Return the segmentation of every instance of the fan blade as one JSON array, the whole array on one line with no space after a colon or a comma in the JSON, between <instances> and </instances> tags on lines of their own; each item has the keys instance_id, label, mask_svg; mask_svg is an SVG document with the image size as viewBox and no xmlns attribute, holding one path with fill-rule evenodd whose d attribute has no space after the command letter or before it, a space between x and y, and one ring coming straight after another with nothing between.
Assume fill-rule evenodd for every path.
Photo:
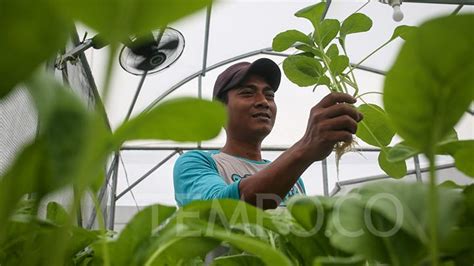
<instances>
[{"instance_id":1,"label":"fan blade","mask_svg":"<svg viewBox=\"0 0 474 266\"><path fill-rule=\"evenodd\" d=\"M135 68L140 70L147 71L153 69L153 65L152 67L149 63L149 60L146 58L144 59L139 63L135 65Z\"/></svg>"},{"instance_id":2,"label":"fan blade","mask_svg":"<svg viewBox=\"0 0 474 266\"><path fill-rule=\"evenodd\" d=\"M125 45L132 50L135 54L147 57L148 56L153 53L153 52L156 48L156 41L154 36L151 31L145 34L140 36L139 36L134 40L127 43Z\"/></svg>"},{"instance_id":3,"label":"fan blade","mask_svg":"<svg viewBox=\"0 0 474 266\"><path fill-rule=\"evenodd\" d=\"M158 50L173 50L177 48L179 44L179 40L178 39L174 39L172 40L171 40L158 47Z\"/></svg>"}]
</instances>

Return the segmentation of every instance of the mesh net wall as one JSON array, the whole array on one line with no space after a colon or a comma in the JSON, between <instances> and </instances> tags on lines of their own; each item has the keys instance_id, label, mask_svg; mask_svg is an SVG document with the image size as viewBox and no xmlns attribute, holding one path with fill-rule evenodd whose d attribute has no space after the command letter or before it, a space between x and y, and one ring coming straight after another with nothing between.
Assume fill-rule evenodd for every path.
<instances>
[{"instance_id":1,"label":"mesh net wall","mask_svg":"<svg viewBox=\"0 0 474 266\"><path fill-rule=\"evenodd\" d=\"M37 131L37 125L38 121L37 117L37 113L32 101L25 88L18 87L8 95L0 100L0 176L5 172L15 159L17 153L27 144L34 139Z\"/></svg>"}]
</instances>

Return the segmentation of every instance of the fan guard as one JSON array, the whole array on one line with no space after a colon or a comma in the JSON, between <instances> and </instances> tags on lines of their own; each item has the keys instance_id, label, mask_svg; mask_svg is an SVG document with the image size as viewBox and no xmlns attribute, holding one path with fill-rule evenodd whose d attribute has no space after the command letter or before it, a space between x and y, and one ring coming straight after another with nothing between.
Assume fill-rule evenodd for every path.
<instances>
[{"instance_id":1,"label":"fan guard","mask_svg":"<svg viewBox=\"0 0 474 266\"><path fill-rule=\"evenodd\" d=\"M168 26L164 31L158 44L158 39L161 33L160 29L151 32L145 36L132 36L129 41L121 50L119 57L119 61L122 68L129 73L136 75L142 75L146 72L150 74L156 73L172 65L181 55L184 50L185 43L184 36L177 30Z\"/></svg>"}]
</instances>

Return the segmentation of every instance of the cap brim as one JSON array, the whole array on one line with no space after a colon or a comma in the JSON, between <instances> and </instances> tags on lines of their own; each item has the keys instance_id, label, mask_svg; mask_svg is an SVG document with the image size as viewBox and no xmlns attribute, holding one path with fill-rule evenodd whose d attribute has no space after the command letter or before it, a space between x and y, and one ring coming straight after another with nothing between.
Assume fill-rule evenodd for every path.
<instances>
[{"instance_id":1,"label":"cap brim","mask_svg":"<svg viewBox=\"0 0 474 266\"><path fill-rule=\"evenodd\" d=\"M271 60L267 58L260 58L252 63L243 71L241 70L236 73L233 78L224 88L220 90L219 94L214 97L220 97L224 92L228 91L243 82L249 75L254 74L263 77L274 91L278 91L277 90L280 84L281 78L281 73L280 69L276 63Z\"/></svg>"}]
</instances>

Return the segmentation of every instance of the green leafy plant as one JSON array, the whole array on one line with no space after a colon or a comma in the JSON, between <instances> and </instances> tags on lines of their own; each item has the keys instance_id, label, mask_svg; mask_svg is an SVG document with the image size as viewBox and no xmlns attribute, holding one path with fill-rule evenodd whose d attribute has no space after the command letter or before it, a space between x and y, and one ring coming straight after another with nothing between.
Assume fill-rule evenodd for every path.
<instances>
[{"instance_id":1,"label":"green leafy plant","mask_svg":"<svg viewBox=\"0 0 474 266\"><path fill-rule=\"evenodd\" d=\"M107 5L92 1L79 2L40 0L35 6L21 1L3 3L0 12L1 32L14 37L0 44L1 49L25 51L16 58L9 54L0 63L2 78L0 97L6 96L18 83L27 88L37 109L40 126L37 138L24 148L8 170L0 179L0 265L203 265L207 254L219 246L226 247L228 252L212 261L212 265L420 265L444 263L448 265L472 265L474 261L474 185L460 186L449 182L436 187L434 161L436 154L448 154L454 157L457 168L472 177L473 140L459 140L452 129L473 99L474 84L473 43L469 29L474 22L474 15L445 17L428 22L415 31L407 26L398 27L388 43L399 36L407 40L385 82L384 102L387 112L372 104L360 105L367 126L359 131L360 139L386 150L379 159L385 170L398 173L400 167L392 166L418 154L425 154L430 161L431 180L429 185L388 182L369 184L340 197L293 197L288 203L288 208L264 211L241 201L228 200L196 201L180 209L168 206L152 205L139 212L118 235L105 230L103 217L95 193L104 183L104 167L108 156L117 150L125 140L151 138L190 141L204 140L215 136L225 122L223 108L218 104L191 98L183 98L165 102L123 124L114 132L110 132L100 112L86 109L73 93L36 68L65 44L69 27L78 20L104 33L113 46L124 36L164 25L206 5L208 1L193 1L188 5L157 0L153 4L164 14L157 21L155 9L142 9L142 1L110 0ZM296 83L303 86L324 85L335 91L345 91L351 87L357 97L357 84L345 52L346 35L369 30L371 22L362 14L353 14L342 23L334 20L321 20L324 9L323 3L298 11L297 16L309 19L316 30L310 36L294 30L283 33L274 42L274 49L283 51L293 45L304 53L288 57L283 66L286 74ZM76 223L76 214L79 203L88 190L92 196L98 211L99 230L86 230ZM39 206L46 197L63 188L74 186L74 201L66 208L54 202L48 203L45 216L39 215ZM44 36L50 36L50 46L24 46L24 41L37 42ZM405 140L393 147L388 147L396 131ZM190 117L197 123L185 124L180 122L180 117ZM49 12L51 20L43 20L42 12ZM333 40L337 37L343 55ZM28 30L32 35L16 34Z\"/></svg>"},{"instance_id":2,"label":"green leafy plant","mask_svg":"<svg viewBox=\"0 0 474 266\"><path fill-rule=\"evenodd\" d=\"M283 61L283 69L288 79L299 86L314 86L314 90L320 86L326 86L330 91L350 93L355 97L360 99L365 103L358 106L359 111L365 116L361 122L356 136L369 144L380 148L379 165L389 176L399 178L406 175L406 165L404 161L393 162L386 159L390 149L389 145L396 133L389 120L385 111L379 106L365 102L362 97L373 92L359 94L359 86L353 71L372 55L399 37L405 40L412 36L416 28L404 25L397 27L389 40L376 49L355 65L351 65L346 49L347 37L352 34L360 33L369 31L372 26L372 19L361 13L354 13L341 22L335 19L322 18L328 5L323 2L302 9L295 13L296 17L307 19L313 24L314 32L307 34L294 29L283 32L275 36L272 44L273 50L281 52L293 47L301 53L290 55ZM342 142L337 144L335 148L337 165L342 155L353 148L355 142Z\"/></svg>"}]
</instances>

